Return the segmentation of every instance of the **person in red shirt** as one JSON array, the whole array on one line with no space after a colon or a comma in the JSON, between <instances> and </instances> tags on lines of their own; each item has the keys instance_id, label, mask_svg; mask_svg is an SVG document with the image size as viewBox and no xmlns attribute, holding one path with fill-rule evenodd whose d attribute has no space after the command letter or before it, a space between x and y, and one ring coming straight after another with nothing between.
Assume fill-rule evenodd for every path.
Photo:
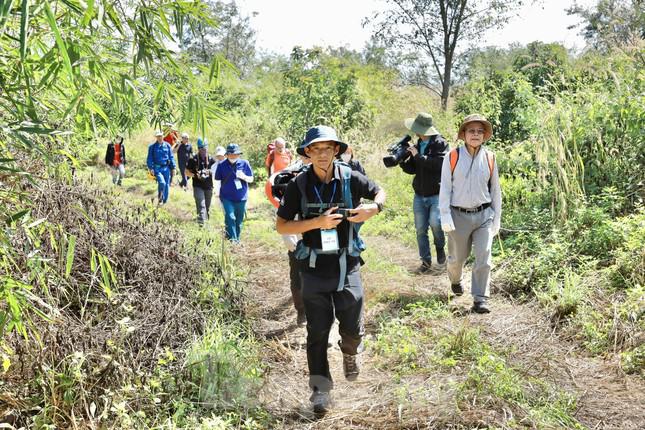
<instances>
[{"instance_id":1,"label":"person in red shirt","mask_svg":"<svg viewBox=\"0 0 645 430\"><path fill-rule=\"evenodd\" d=\"M286 141L282 138L278 137L273 143L275 148L268 153L265 161L265 165L267 169L267 176L270 177L274 173L284 170L290 163L291 165L292 157L291 152L286 147Z\"/></svg>"},{"instance_id":2,"label":"person in red shirt","mask_svg":"<svg viewBox=\"0 0 645 430\"><path fill-rule=\"evenodd\" d=\"M125 176L126 153L125 150L124 139L121 134L117 134L114 141L108 144L105 157L105 163L110 167L111 171L113 184L120 186L122 185L122 180Z\"/></svg>"}]
</instances>

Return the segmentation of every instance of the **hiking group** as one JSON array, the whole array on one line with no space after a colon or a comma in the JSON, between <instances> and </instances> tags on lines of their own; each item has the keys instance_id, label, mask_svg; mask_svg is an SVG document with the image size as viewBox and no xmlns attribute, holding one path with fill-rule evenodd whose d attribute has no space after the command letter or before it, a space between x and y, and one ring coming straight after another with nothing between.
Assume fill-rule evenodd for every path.
<instances>
[{"instance_id":1,"label":"hiking group","mask_svg":"<svg viewBox=\"0 0 645 430\"><path fill-rule=\"evenodd\" d=\"M182 190L188 191L188 180L192 178L192 189L195 202L197 223L201 226L210 218L210 209L213 196L219 198L224 215L226 238L232 242L239 243L245 212L249 185L254 179L252 169L248 161L241 158L242 150L238 144L231 143L226 148L218 146L213 157L208 151L208 142L201 137L196 140L197 152L193 154L193 148L190 142L190 136L186 133L180 134L169 124L166 132L158 131L154 133L155 141L148 146L146 164L149 177L157 182L157 201L160 206L166 204L169 197L169 191L178 167L181 178L178 184ZM125 175L125 146L123 136L119 133L113 142L108 143L105 160L111 171L114 184L120 186Z\"/></svg>"},{"instance_id":2,"label":"hiking group","mask_svg":"<svg viewBox=\"0 0 645 430\"><path fill-rule=\"evenodd\" d=\"M288 253L291 292L298 325L307 325L306 352L313 409L316 414L325 413L330 407L333 382L328 359L329 336L334 320L338 321L344 375L347 380L356 380L361 370L360 354L363 349L364 292L360 272L365 245L359 233L362 224L384 210L386 192L368 177L347 143L340 140L335 129L323 124L308 129L296 151L299 157L294 159L284 139L278 138L268 145L265 166L268 178L264 193L276 209L276 230L282 237ZM463 267L472 250L474 257L471 279L472 313L488 313L492 242L501 227L501 192L495 155L482 145L492 137L492 127L485 117L475 114L465 117L459 128L457 139L465 144L452 150L434 126L431 115L423 112L404 121L404 125L416 138L416 143L408 144L412 137L407 136L401 141L394 161L386 162L387 168L398 164L405 173L413 175L412 186L414 193L412 205L420 265L414 272L421 275L445 266L453 295L463 295ZM226 238L238 243L244 217L249 184L255 179L250 164L241 158L241 148L236 144L217 148L215 159L209 155L207 141L197 139L198 152L193 156L188 134L183 133L180 144L175 145L181 176L180 188L186 189L188 177L192 179L198 222L202 225L209 217L209 210L214 187L224 210ZM168 135L158 131L148 150L147 166L150 174L157 179L159 204L164 204L168 198L168 189L176 168L172 146L166 139ZM111 167L115 184L121 184L126 154L121 136L107 147L106 163ZM434 251L434 266L428 231L432 232Z\"/></svg>"}]
</instances>

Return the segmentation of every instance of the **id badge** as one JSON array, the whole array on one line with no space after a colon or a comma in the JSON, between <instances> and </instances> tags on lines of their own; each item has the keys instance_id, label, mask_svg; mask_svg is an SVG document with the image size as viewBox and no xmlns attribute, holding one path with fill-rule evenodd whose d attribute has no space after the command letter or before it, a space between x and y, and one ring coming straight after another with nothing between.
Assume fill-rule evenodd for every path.
<instances>
[{"instance_id":1,"label":"id badge","mask_svg":"<svg viewBox=\"0 0 645 430\"><path fill-rule=\"evenodd\" d=\"M321 230L321 243L323 251L336 251L339 249L338 234L336 229L329 229L325 230Z\"/></svg>"},{"instance_id":2,"label":"id badge","mask_svg":"<svg viewBox=\"0 0 645 430\"><path fill-rule=\"evenodd\" d=\"M242 184L240 180L239 179L235 179L234 182L236 189L238 190L242 189Z\"/></svg>"}]
</instances>

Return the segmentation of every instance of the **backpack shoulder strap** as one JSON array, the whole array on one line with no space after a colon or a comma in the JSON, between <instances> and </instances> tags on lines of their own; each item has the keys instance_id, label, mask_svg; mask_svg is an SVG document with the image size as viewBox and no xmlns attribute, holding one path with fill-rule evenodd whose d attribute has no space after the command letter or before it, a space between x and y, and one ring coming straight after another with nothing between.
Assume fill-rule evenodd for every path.
<instances>
[{"instance_id":1,"label":"backpack shoulder strap","mask_svg":"<svg viewBox=\"0 0 645 430\"><path fill-rule=\"evenodd\" d=\"M449 157L451 174L453 174L457 164L459 157L459 147L452 149L449 154Z\"/></svg>"},{"instance_id":2,"label":"backpack shoulder strap","mask_svg":"<svg viewBox=\"0 0 645 430\"><path fill-rule=\"evenodd\" d=\"M494 169L495 159L495 154L487 149L486 150L486 155L489 168L489 173L488 188L490 194L491 187L491 183Z\"/></svg>"},{"instance_id":3,"label":"backpack shoulder strap","mask_svg":"<svg viewBox=\"0 0 645 430\"><path fill-rule=\"evenodd\" d=\"M353 204L351 192L351 176L352 170L350 166L345 163L341 162L337 162L335 163L338 168L340 172L342 187L343 197L343 201L346 208L353 208Z\"/></svg>"},{"instance_id":4,"label":"backpack shoulder strap","mask_svg":"<svg viewBox=\"0 0 645 430\"><path fill-rule=\"evenodd\" d=\"M306 191L306 184L307 182L306 173L308 169L304 169L296 175L295 180L296 184L301 195L301 215L305 220L308 215L308 203Z\"/></svg>"}]
</instances>

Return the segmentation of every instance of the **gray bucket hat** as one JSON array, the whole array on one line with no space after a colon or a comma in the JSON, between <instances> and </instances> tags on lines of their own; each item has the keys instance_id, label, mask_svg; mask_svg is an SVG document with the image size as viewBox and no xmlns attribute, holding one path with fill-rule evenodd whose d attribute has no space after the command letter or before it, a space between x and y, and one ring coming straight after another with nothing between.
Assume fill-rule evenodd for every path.
<instances>
[{"instance_id":1,"label":"gray bucket hat","mask_svg":"<svg viewBox=\"0 0 645 430\"><path fill-rule=\"evenodd\" d=\"M435 127L434 129L432 117L429 113L421 112L414 118L408 118L404 120L405 127L413 132L425 136L438 135L439 133Z\"/></svg>"},{"instance_id":2,"label":"gray bucket hat","mask_svg":"<svg viewBox=\"0 0 645 430\"><path fill-rule=\"evenodd\" d=\"M472 114L465 117L464 120L460 126L458 133L458 139L465 141L465 129L467 125L474 122L478 122L484 125L484 141L489 140L493 133L491 124L483 115L479 114Z\"/></svg>"},{"instance_id":3,"label":"gray bucket hat","mask_svg":"<svg viewBox=\"0 0 645 430\"><path fill-rule=\"evenodd\" d=\"M335 129L331 127L322 125L318 125L309 129L306 133L305 137L301 145L297 149L298 154L306 157L304 149L308 146L314 143L324 141L332 141L337 143L340 147L338 155L342 154L347 148L347 144L338 139Z\"/></svg>"}]
</instances>

